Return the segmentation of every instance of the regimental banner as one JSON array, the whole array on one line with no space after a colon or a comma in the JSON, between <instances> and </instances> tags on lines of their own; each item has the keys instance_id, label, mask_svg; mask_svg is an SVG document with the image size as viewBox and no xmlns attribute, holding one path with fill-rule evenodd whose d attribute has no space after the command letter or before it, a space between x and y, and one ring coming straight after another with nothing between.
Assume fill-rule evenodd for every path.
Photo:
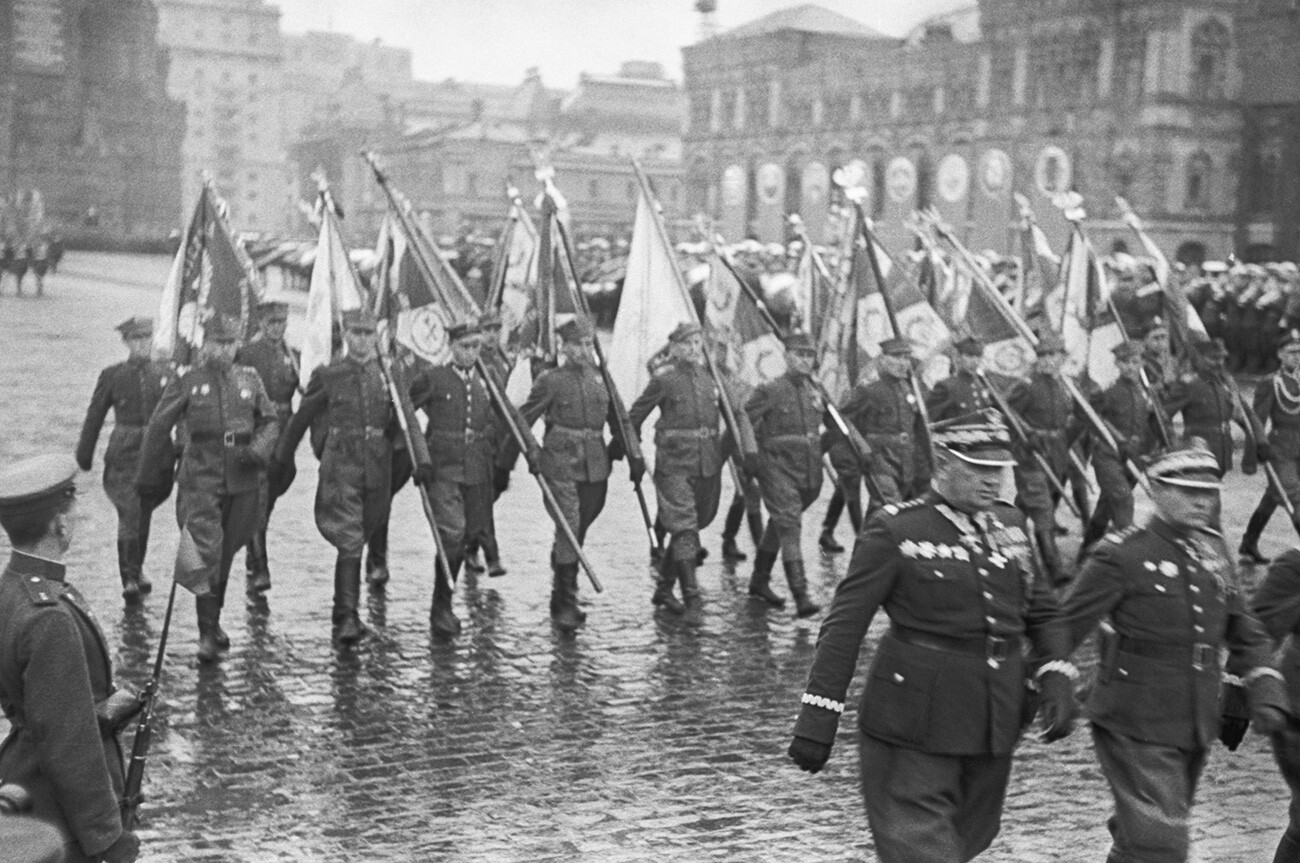
<instances>
[{"instance_id":1,"label":"regimental banner","mask_svg":"<svg viewBox=\"0 0 1300 863\"><path fill-rule=\"evenodd\" d=\"M723 171L720 187L721 198L719 231L728 237L743 238L748 235L747 214L747 177L746 170L742 165L734 164L729 166Z\"/></svg>"},{"instance_id":2,"label":"regimental banner","mask_svg":"<svg viewBox=\"0 0 1300 863\"><path fill-rule=\"evenodd\" d=\"M801 173L801 185L800 216L807 232L814 243L824 242L828 213L830 177L829 169L823 162L813 161L805 165Z\"/></svg>"},{"instance_id":3,"label":"regimental banner","mask_svg":"<svg viewBox=\"0 0 1300 863\"><path fill-rule=\"evenodd\" d=\"M912 236L905 223L911 217L917 206L917 167L909 158L898 156L889 161L885 168L884 187L884 201L879 222L873 227L873 231L880 243L894 256L902 256L912 245Z\"/></svg>"},{"instance_id":4,"label":"regimental banner","mask_svg":"<svg viewBox=\"0 0 1300 863\"><path fill-rule=\"evenodd\" d=\"M1033 192L1028 193L1039 225L1053 250L1065 247L1072 233L1072 225L1064 216L1060 208L1053 203L1057 197L1072 188L1072 163L1068 154L1060 146L1048 145L1041 148L1034 159L1032 182Z\"/></svg>"},{"instance_id":5,"label":"regimental banner","mask_svg":"<svg viewBox=\"0 0 1300 863\"><path fill-rule=\"evenodd\" d=\"M955 230L958 237L965 239L970 209L971 172L969 163L963 155L952 151L939 160L936 172L933 205L939 212L943 220Z\"/></svg>"},{"instance_id":6,"label":"regimental banner","mask_svg":"<svg viewBox=\"0 0 1300 863\"><path fill-rule=\"evenodd\" d=\"M786 215L784 211L786 184L785 170L779 164L768 162L759 167L755 176L755 187L754 191L756 198L754 233L761 242L784 242L786 230L785 225Z\"/></svg>"},{"instance_id":7,"label":"regimental banner","mask_svg":"<svg viewBox=\"0 0 1300 863\"><path fill-rule=\"evenodd\" d=\"M976 252L989 249L1002 254L1011 251L1010 237L1014 207L1013 194L1015 175L1012 160L1005 150L997 148L983 150L977 161L971 191L971 226L966 245Z\"/></svg>"}]
</instances>

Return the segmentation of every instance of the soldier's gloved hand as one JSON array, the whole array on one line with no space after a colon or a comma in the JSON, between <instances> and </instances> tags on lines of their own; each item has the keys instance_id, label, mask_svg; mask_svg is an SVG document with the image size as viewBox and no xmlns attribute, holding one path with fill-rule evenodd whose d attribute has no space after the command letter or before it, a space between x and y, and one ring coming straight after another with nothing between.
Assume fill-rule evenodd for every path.
<instances>
[{"instance_id":1,"label":"soldier's gloved hand","mask_svg":"<svg viewBox=\"0 0 1300 863\"><path fill-rule=\"evenodd\" d=\"M788 754L801 770L814 774L820 772L829 758L831 750L831 746L799 736L795 736L788 750Z\"/></svg>"},{"instance_id":2,"label":"soldier's gloved hand","mask_svg":"<svg viewBox=\"0 0 1300 863\"><path fill-rule=\"evenodd\" d=\"M615 461L622 460L626 455L626 450L622 442L618 437L614 437L607 446L607 455L610 461Z\"/></svg>"},{"instance_id":3,"label":"soldier's gloved hand","mask_svg":"<svg viewBox=\"0 0 1300 863\"><path fill-rule=\"evenodd\" d=\"M1259 705L1251 709L1251 722L1259 734L1273 734L1284 730L1288 723L1288 716L1284 711L1274 705Z\"/></svg>"},{"instance_id":4,"label":"soldier's gloved hand","mask_svg":"<svg viewBox=\"0 0 1300 863\"><path fill-rule=\"evenodd\" d=\"M540 474L540 454L538 450L534 449L530 449L527 453L525 457L528 466L529 472L535 476Z\"/></svg>"},{"instance_id":5,"label":"soldier's gloved hand","mask_svg":"<svg viewBox=\"0 0 1300 863\"><path fill-rule=\"evenodd\" d=\"M78 457L77 460L77 464L80 470L85 471L91 470L93 462L93 457L85 459Z\"/></svg>"},{"instance_id":6,"label":"soldier's gloved hand","mask_svg":"<svg viewBox=\"0 0 1300 863\"><path fill-rule=\"evenodd\" d=\"M249 446L241 446L236 448L233 454L236 462L243 466L257 468L261 468L266 467L266 459L258 452Z\"/></svg>"},{"instance_id":7,"label":"soldier's gloved hand","mask_svg":"<svg viewBox=\"0 0 1300 863\"><path fill-rule=\"evenodd\" d=\"M742 468L747 477L753 478L757 477L760 465L760 459L758 453L745 453L742 458Z\"/></svg>"},{"instance_id":8,"label":"soldier's gloved hand","mask_svg":"<svg viewBox=\"0 0 1300 863\"><path fill-rule=\"evenodd\" d=\"M629 468L631 479L634 484L639 484L646 473L646 464L643 458L633 458L629 457Z\"/></svg>"},{"instance_id":9,"label":"soldier's gloved hand","mask_svg":"<svg viewBox=\"0 0 1300 863\"><path fill-rule=\"evenodd\" d=\"M412 476L415 483L419 485L426 485L433 481L435 477L435 473L433 465L429 463L423 463L415 466Z\"/></svg>"},{"instance_id":10,"label":"soldier's gloved hand","mask_svg":"<svg viewBox=\"0 0 1300 863\"><path fill-rule=\"evenodd\" d=\"M1229 751L1235 751L1243 740L1249 726L1249 720L1243 717L1231 716L1222 716L1218 738Z\"/></svg>"},{"instance_id":11,"label":"soldier's gloved hand","mask_svg":"<svg viewBox=\"0 0 1300 863\"><path fill-rule=\"evenodd\" d=\"M96 859L102 863L134 863L139 856L140 846L139 838L132 832L124 831L118 839Z\"/></svg>"},{"instance_id":12,"label":"soldier's gloved hand","mask_svg":"<svg viewBox=\"0 0 1300 863\"><path fill-rule=\"evenodd\" d=\"M1042 738L1049 743L1063 739L1072 733L1078 709L1074 694L1072 681L1066 674L1055 671L1043 673L1038 682L1042 697L1041 713L1043 729Z\"/></svg>"},{"instance_id":13,"label":"soldier's gloved hand","mask_svg":"<svg viewBox=\"0 0 1300 863\"><path fill-rule=\"evenodd\" d=\"M498 467L493 470L493 480L494 490L499 494L503 492L509 488L511 470L507 467Z\"/></svg>"},{"instance_id":14,"label":"soldier's gloved hand","mask_svg":"<svg viewBox=\"0 0 1300 863\"><path fill-rule=\"evenodd\" d=\"M96 717L102 733L115 734L143 709L144 703L138 695L130 690L120 689L96 704Z\"/></svg>"},{"instance_id":15,"label":"soldier's gloved hand","mask_svg":"<svg viewBox=\"0 0 1300 863\"><path fill-rule=\"evenodd\" d=\"M1256 459L1260 462L1269 462L1273 460L1274 456L1271 445L1266 441L1261 440L1256 443Z\"/></svg>"}]
</instances>

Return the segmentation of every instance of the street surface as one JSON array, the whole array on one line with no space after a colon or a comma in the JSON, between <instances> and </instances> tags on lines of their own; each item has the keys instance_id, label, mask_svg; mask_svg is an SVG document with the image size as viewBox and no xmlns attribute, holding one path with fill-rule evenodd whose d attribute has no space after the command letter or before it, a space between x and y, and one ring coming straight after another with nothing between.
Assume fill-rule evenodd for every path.
<instances>
[{"instance_id":1,"label":"street surface","mask_svg":"<svg viewBox=\"0 0 1300 863\"><path fill-rule=\"evenodd\" d=\"M148 767L141 834L147 863L258 863L262 861L874 861L860 800L854 728L859 678L830 764L815 778L799 772L784 755L814 646L819 621L796 622L788 611L765 613L744 598L749 563L727 568L718 561L720 518L704 535L712 555L699 571L706 602L704 626L694 630L651 614L647 543L623 465L616 466L606 509L586 548L607 589L599 595L580 583L588 624L573 638L560 638L550 627L548 554L552 528L530 476L519 470L496 512L507 577L461 577L455 604L466 630L454 644L431 643L427 623L432 581L431 540L416 497L408 488L394 503L388 595L370 598L363 616L373 635L356 650L338 654L329 646L333 553L312 522L315 462L306 446L299 451L299 479L275 510L269 541L274 586L263 608L244 607L242 555L236 564L223 623L233 642L228 659L216 668L197 668L193 603L181 592L162 689L161 720ZM8 278L0 296L0 460L73 447L98 370L125 355L113 326L131 314L155 315L166 259L70 253L42 299L15 298ZM1108 848L1109 795L1083 726L1051 748L1028 739L1018 752L1001 835L981 861L1031 863L1102 861ZM99 482L105 430L92 474L84 478L69 576L99 611L122 684L139 687L147 676L161 625L176 540L174 497L158 509L146 571L157 585L143 612L123 613L116 570L114 514ZM1251 733L1236 754L1216 746L1202 783L1195 818L1195 861L1266 861L1286 823L1287 794L1265 741ZM804 543L815 600L828 603L848 556L821 556L815 544L829 487L805 524ZM1263 478L1232 475L1222 511L1233 548L1263 486ZM1296 540L1280 512L1261 545L1275 555ZM860 676L885 621L881 614L863 651Z\"/></svg>"}]
</instances>

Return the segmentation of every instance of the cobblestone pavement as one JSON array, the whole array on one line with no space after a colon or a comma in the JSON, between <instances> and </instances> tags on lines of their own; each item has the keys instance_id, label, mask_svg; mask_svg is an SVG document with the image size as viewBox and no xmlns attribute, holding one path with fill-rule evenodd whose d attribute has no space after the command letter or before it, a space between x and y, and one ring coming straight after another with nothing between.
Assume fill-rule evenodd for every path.
<instances>
[{"instance_id":1,"label":"cobblestone pavement","mask_svg":"<svg viewBox=\"0 0 1300 863\"><path fill-rule=\"evenodd\" d=\"M529 476L520 472L497 510L507 577L462 579L455 603L466 633L451 645L430 642L427 619L431 587L430 540L415 497L406 491L395 503L392 545L393 578L386 597L371 597L365 617L374 635L355 651L336 655L329 643L332 552L312 523L315 464L304 446L297 482L276 510L270 536L274 586L263 609L242 607L238 567L224 621L234 643L228 659L216 669L197 669L193 603L180 603L163 688L162 722L147 773L143 860L162 861L874 861L859 798L852 708L828 769L815 778L800 773L783 756L817 633L817 622L795 622L787 612L765 614L743 599L748 569L718 563L718 524L704 538L715 553L700 570L707 603L705 624L695 631L653 616L644 536L622 466L587 549L607 588L598 596L581 586L589 624L572 640L556 636L548 621L547 555L551 528ZM130 314L153 314L167 261L70 254L42 300L0 296L0 459L72 446L98 369L122 354L113 325ZM1107 853L1108 794L1084 729L1052 748L1029 739L1018 752L1002 834L981 861L1102 861ZM1285 822L1286 793L1264 741L1252 734L1235 755L1216 747L1205 776L1194 820L1197 861L1265 861ZM159 633L166 592L155 591L142 614L124 614L116 586L113 512L98 483L97 472L84 483L70 575L101 612L123 683L142 683ZM848 557L818 555L815 543L819 503L804 532L815 595L828 601ZM147 570L164 585L177 540L171 502L160 508ZM1263 481L1234 476L1224 509L1230 535L1237 538ZM1279 516L1264 539L1272 552L1295 540Z\"/></svg>"}]
</instances>

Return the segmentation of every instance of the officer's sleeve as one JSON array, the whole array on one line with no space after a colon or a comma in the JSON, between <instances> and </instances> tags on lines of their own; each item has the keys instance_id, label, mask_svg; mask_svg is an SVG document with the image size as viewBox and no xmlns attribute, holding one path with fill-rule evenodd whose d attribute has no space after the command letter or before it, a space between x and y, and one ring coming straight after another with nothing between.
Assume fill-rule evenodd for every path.
<instances>
[{"instance_id":1,"label":"officer's sleeve","mask_svg":"<svg viewBox=\"0 0 1300 863\"><path fill-rule=\"evenodd\" d=\"M1252 615L1241 590L1231 590L1227 598L1227 624L1225 638L1229 653L1225 666L1225 674L1238 677L1246 688L1251 707L1272 706L1289 713L1289 702L1282 674L1272 666L1274 641L1262 622Z\"/></svg>"},{"instance_id":2,"label":"officer's sleeve","mask_svg":"<svg viewBox=\"0 0 1300 863\"><path fill-rule=\"evenodd\" d=\"M164 476L173 465L175 457L171 431L185 409L188 398L182 387L181 376L176 376L169 381L148 423L143 436L137 478L137 486L149 486L170 485L170 479Z\"/></svg>"},{"instance_id":3,"label":"officer's sleeve","mask_svg":"<svg viewBox=\"0 0 1300 863\"><path fill-rule=\"evenodd\" d=\"M48 779L71 832L84 854L94 859L121 835L122 827L119 803L113 788L96 719L94 699L82 639L75 622L56 608L41 611L31 624L28 652L23 664L23 679L25 692L24 719L36 751L40 773Z\"/></svg>"},{"instance_id":4,"label":"officer's sleeve","mask_svg":"<svg viewBox=\"0 0 1300 863\"><path fill-rule=\"evenodd\" d=\"M1300 549L1291 549L1275 560L1269 567L1251 602L1252 610L1275 642L1280 642L1300 624Z\"/></svg>"},{"instance_id":5,"label":"officer's sleeve","mask_svg":"<svg viewBox=\"0 0 1300 863\"><path fill-rule=\"evenodd\" d=\"M114 374L112 368L106 368L100 374L93 393L82 428L75 455L78 466L88 471L92 466L95 447L108 411L112 403Z\"/></svg>"},{"instance_id":6,"label":"officer's sleeve","mask_svg":"<svg viewBox=\"0 0 1300 863\"><path fill-rule=\"evenodd\" d=\"M328 394L323 382L322 368L317 368L313 372L299 406L290 419L275 451L274 460L286 463L291 462L298 445L315 418L321 414L328 404Z\"/></svg>"},{"instance_id":7,"label":"officer's sleeve","mask_svg":"<svg viewBox=\"0 0 1300 863\"><path fill-rule=\"evenodd\" d=\"M630 407L628 413L628 418L633 430L639 438L642 425L651 413L660 403L665 395L661 377L656 376L651 378L645 389L636 399Z\"/></svg>"},{"instance_id":8,"label":"officer's sleeve","mask_svg":"<svg viewBox=\"0 0 1300 863\"><path fill-rule=\"evenodd\" d=\"M251 368L245 374L254 393L255 432L250 447L255 452L266 462L271 461L280 432L280 425L275 406L268 397L261 376Z\"/></svg>"},{"instance_id":9,"label":"officer's sleeve","mask_svg":"<svg viewBox=\"0 0 1300 863\"><path fill-rule=\"evenodd\" d=\"M768 385L761 385L752 392L744 407L745 412L755 432L761 428L764 418L771 408L770 392Z\"/></svg>"},{"instance_id":10,"label":"officer's sleeve","mask_svg":"<svg viewBox=\"0 0 1300 863\"><path fill-rule=\"evenodd\" d=\"M546 411L553 397L552 373L547 371L535 381L525 402L520 408L520 412L526 421L527 427L531 428Z\"/></svg>"},{"instance_id":11,"label":"officer's sleeve","mask_svg":"<svg viewBox=\"0 0 1300 863\"><path fill-rule=\"evenodd\" d=\"M1272 376L1266 376L1257 383L1254 393L1252 406L1261 429L1265 428L1272 413L1274 398L1274 384Z\"/></svg>"},{"instance_id":12,"label":"officer's sleeve","mask_svg":"<svg viewBox=\"0 0 1300 863\"><path fill-rule=\"evenodd\" d=\"M1124 596L1125 580L1120 555L1122 547L1108 540L1102 540L1094 549L1083 565L1076 579L1061 603L1061 621L1066 635L1068 652L1073 653L1107 613L1117 606Z\"/></svg>"},{"instance_id":13,"label":"officer's sleeve","mask_svg":"<svg viewBox=\"0 0 1300 863\"><path fill-rule=\"evenodd\" d=\"M858 540L846 576L839 585L819 633L815 656L793 735L829 745L833 744L839 722L844 710L846 694L855 670L862 641L876 612L892 590L903 561L896 539L880 518L876 518Z\"/></svg>"}]
</instances>

